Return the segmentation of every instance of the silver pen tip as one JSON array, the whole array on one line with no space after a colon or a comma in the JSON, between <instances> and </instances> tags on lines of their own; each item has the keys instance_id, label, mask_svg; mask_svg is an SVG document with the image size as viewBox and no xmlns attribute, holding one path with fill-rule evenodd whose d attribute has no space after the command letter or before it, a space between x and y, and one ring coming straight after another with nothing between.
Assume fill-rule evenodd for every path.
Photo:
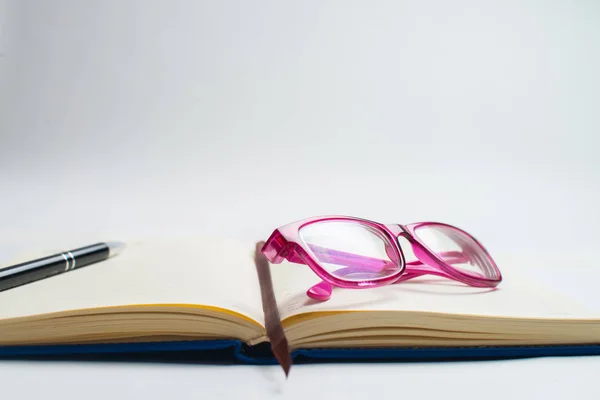
<instances>
[{"instance_id":1,"label":"silver pen tip","mask_svg":"<svg viewBox=\"0 0 600 400\"><path fill-rule=\"evenodd\" d=\"M126 247L125 243L121 242L104 242L108 245L109 249L109 257L112 257L117 255L122 252L125 247Z\"/></svg>"}]
</instances>

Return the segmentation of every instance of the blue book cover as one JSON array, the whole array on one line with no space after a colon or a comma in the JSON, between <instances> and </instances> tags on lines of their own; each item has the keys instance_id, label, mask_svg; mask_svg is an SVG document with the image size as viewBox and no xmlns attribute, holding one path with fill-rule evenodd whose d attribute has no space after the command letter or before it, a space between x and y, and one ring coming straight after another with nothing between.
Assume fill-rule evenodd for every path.
<instances>
[{"instance_id":1,"label":"blue book cover","mask_svg":"<svg viewBox=\"0 0 600 400\"><path fill-rule=\"evenodd\" d=\"M168 341L164 342L56 345L4 346L0 347L0 359L118 361L134 361L192 363L270 365L278 364L268 344L248 346L237 340L192 341ZM295 363L341 362L409 362L510 359L521 358L600 355L600 344L586 345L518 346L505 346L405 348L340 348L300 349L292 352L292 358Z\"/></svg>"}]
</instances>

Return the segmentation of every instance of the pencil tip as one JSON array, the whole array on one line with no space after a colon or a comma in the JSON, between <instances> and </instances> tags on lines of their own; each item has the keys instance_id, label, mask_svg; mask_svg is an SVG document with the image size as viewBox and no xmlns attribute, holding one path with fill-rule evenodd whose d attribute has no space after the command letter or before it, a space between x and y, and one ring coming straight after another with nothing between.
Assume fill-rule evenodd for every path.
<instances>
[{"instance_id":1,"label":"pencil tip","mask_svg":"<svg viewBox=\"0 0 600 400\"><path fill-rule=\"evenodd\" d=\"M289 378L289 373L291 369L292 363L293 363L291 355L288 351L285 355L282 355L282 360L280 360L280 364L285 374L287 380L288 376Z\"/></svg>"}]
</instances>

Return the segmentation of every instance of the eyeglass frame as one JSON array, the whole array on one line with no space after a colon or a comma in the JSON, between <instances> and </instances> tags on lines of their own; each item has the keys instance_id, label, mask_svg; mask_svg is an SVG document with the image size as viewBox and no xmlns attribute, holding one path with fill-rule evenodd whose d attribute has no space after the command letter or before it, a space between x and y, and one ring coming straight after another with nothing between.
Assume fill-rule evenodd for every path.
<instances>
[{"instance_id":1,"label":"eyeglass frame","mask_svg":"<svg viewBox=\"0 0 600 400\"><path fill-rule=\"evenodd\" d=\"M388 224L350 216L338 215L328 215L302 219L282 226L274 230L260 250L271 263L278 264L285 260L294 263L307 265L323 281L307 290L307 295L318 300L326 300L330 296L320 295L310 290L320 285L332 292L328 285L351 289L360 289L377 287L406 281L424 275L436 275L457 281L473 287L493 288L502 282L502 275L497 265L485 247L472 235L456 226L439 222L429 221L406 224ZM396 258L400 264L397 272L385 277L362 280L348 280L334 276L319 264L312 248L301 238L300 231L303 227L316 223L332 221L354 222L375 229L385 237L392 246L390 258ZM416 230L425 226L441 226L465 235L481 250L492 268L493 277L487 277L480 273L464 272L451 266L419 239ZM364 266L369 257L351 254L335 250L324 249L331 257L341 256L347 260L352 258ZM418 261L406 262L405 256L399 241L401 237L408 241ZM454 255L458 260L470 257L460 252L446 252L446 255Z\"/></svg>"}]
</instances>

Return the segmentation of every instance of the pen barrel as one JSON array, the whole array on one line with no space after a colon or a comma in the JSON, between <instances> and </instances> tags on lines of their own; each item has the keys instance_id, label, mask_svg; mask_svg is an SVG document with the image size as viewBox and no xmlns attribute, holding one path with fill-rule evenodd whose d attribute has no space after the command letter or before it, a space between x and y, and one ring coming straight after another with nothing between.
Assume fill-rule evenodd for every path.
<instances>
[{"instance_id":1,"label":"pen barrel","mask_svg":"<svg viewBox=\"0 0 600 400\"><path fill-rule=\"evenodd\" d=\"M61 253L43 258L30 262L19 264L9 268L0 269L0 291L2 291L29 283L47 278L65 272L68 264L65 258Z\"/></svg>"},{"instance_id":2,"label":"pen barrel","mask_svg":"<svg viewBox=\"0 0 600 400\"><path fill-rule=\"evenodd\" d=\"M107 259L110 251L108 246L103 243L100 243L73 250L70 253L75 261L71 269L75 269Z\"/></svg>"},{"instance_id":3,"label":"pen barrel","mask_svg":"<svg viewBox=\"0 0 600 400\"><path fill-rule=\"evenodd\" d=\"M110 254L110 249L106 243L98 243L92 245L61 253L16 265L6 268L0 269L0 292L12 288L37 281L72 270L84 267L91 264L102 261L108 258Z\"/></svg>"}]
</instances>

